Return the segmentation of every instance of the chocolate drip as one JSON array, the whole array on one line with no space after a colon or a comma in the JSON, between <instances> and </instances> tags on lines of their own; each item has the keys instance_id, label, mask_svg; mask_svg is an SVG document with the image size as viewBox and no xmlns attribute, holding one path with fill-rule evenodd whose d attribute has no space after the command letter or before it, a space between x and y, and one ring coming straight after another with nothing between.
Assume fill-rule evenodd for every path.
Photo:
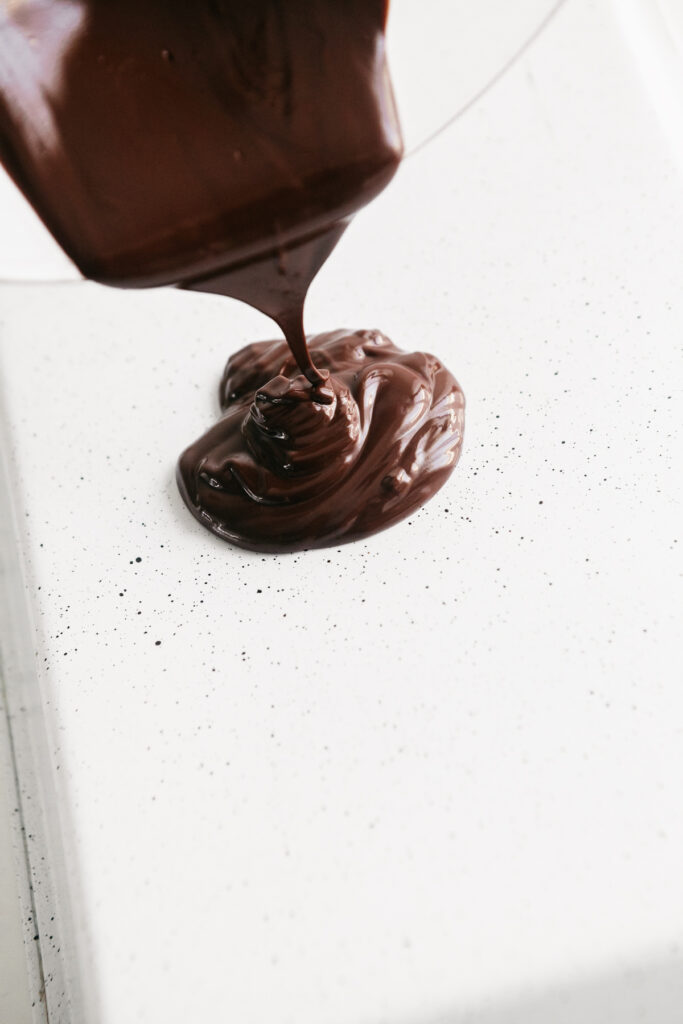
<instances>
[{"instance_id":1,"label":"chocolate drip","mask_svg":"<svg viewBox=\"0 0 683 1024\"><path fill-rule=\"evenodd\" d=\"M401 138L383 50L387 0L26 0L0 6L0 158L84 276L106 284L133 287L173 284L243 299L276 320L288 341L250 345L231 359L224 383L224 418L181 458L178 477L183 496L198 519L222 537L263 550L283 550L361 537L402 518L433 494L454 467L462 439L463 398L454 380L433 356L403 353L377 332L334 332L307 343L302 316L307 289L355 212L385 188L401 160Z\"/></svg>"},{"instance_id":2,"label":"chocolate drip","mask_svg":"<svg viewBox=\"0 0 683 1024\"><path fill-rule=\"evenodd\" d=\"M229 296L246 302L272 318L281 328L298 366L312 384L319 384L323 379L313 364L304 333L303 308L309 285L345 230L348 220L335 223L324 232L268 254L260 259L252 261L206 280L195 282L187 286L198 290Z\"/></svg>"}]
</instances>

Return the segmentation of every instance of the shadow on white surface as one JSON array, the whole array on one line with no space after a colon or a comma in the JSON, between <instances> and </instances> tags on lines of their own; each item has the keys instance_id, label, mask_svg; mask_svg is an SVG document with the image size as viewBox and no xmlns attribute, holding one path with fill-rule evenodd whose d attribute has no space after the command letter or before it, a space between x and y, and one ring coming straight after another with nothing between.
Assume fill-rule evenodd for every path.
<instances>
[{"instance_id":1,"label":"shadow on white surface","mask_svg":"<svg viewBox=\"0 0 683 1024\"><path fill-rule=\"evenodd\" d=\"M209 1021L220 1005L228 1018L262 1024L284 1007L291 1021L329 1024L671 1024L681 1018L683 974L672 939L680 934L681 770L679 513L680 465L680 185L604 4L571 3L531 65L510 78L504 94L412 163L352 231L312 298L311 322L374 321L376 308L407 338L417 337L452 358L470 400L468 447L448 502L435 502L412 534L409 525L360 546L296 561L255 561L212 540L184 513L170 476L170 461L212 418L210 395L228 348L261 333L252 313L230 306L230 314L180 293L126 295L83 288L4 294L0 355L21 485L19 516L41 618L38 665L59 733L68 841L81 852L82 889L94 926L87 950L103 983L102 1013L81 1020ZM318 644L302 659L287 640L303 622ZM277 664L263 643L263 616L269 615ZM65 655L62 609L73 607L71 638ZM411 972L400 938L406 931L418 961ZM430 287L409 290L418 262ZM396 238L391 261L375 244ZM364 290L355 285L359 265L369 267ZM398 684L384 671L399 656ZM578 52L591 72L576 74ZM131 958L131 936L145 955Z\"/></svg>"},{"instance_id":2,"label":"shadow on white surface","mask_svg":"<svg viewBox=\"0 0 683 1024\"><path fill-rule=\"evenodd\" d=\"M28 1024L32 1021L28 974L22 930L21 910L19 901L17 859L15 845L17 812L11 759L5 725L5 710L1 676L0 678L0 1023L5 1024Z\"/></svg>"},{"instance_id":3,"label":"shadow on white surface","mask_svg":"<svg viewBox=\"0 0 683 1024\"><path fill-rule=\"evenodd\" d=\"M577 982L548 987L531 995L519 995L497 1003L468 1011L447 1012L435 1018L412 1018L401 1024L632 1024L680 1024L683 1005L683 961L679 955L631 968L589 978L582 984Z\"/></svg>"},{"instance_id":4,"label":"shadow on white surface","mask_svg":"<svg viewBox=\"0 0 683 1024\"><path fill-rule=\"evenodd\" d=\"M70 834L70 807L57 785L51 751L55 750L54 722L46 712L35 666L33 643L42 641L41 629L34 621L34 610L23 591L25 567L18 545L17 518L22 512L6 454L10 449L11 430L6 420L3 399L4 382L0 376L0 1024L44 1024L48 1019L59 1024L95 1024L100 1019L91 991L86 1011L83 1000L87 937L80 910L76 853L70 850L67 865L63 844L64 836ZM23 849L17 849L19 831L25 837Z\"/></svg>"}]
</instances>

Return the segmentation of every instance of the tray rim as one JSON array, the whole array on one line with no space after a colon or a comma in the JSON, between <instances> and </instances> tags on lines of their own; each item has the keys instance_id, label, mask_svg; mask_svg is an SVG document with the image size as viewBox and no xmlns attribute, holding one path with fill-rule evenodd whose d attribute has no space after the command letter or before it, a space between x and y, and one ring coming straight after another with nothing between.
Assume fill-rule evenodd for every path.
<instances>
[{"instance_id":1,"label":"tray rim","mask_svg":"<svg viewBox=\"0 0 683 1024\"><path fill-rule=\"evenodd\" d=\"M58 781L51 752L55 747L55 731L35 663L36 622L21 531L21 490L17 483L2 367L0 367L0 694L4 708L0 728L6 728L16 796L25 862L19 873L20 900L35 1024L96 1024L101 1017L91 971L82 970L87 961L87 924L84 917L84 903L78 892L75 844L68 841L71 834L68 795Z\"/></svg>"}]
</instances>

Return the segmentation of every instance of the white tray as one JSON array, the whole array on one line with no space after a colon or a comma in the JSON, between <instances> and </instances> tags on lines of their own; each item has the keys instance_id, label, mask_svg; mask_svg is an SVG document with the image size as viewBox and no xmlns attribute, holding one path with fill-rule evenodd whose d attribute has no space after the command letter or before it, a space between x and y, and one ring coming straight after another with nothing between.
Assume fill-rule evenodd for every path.
<instances>
[{"instance_id":1,"label":"white tray","mask_svg":"<svg viewBox=\"0 0 683 1024\"><path fill-rule=\"evenodd\" d=\"M465 452L451 484L413 520L363 544L278 559L239 552L201 530L182 506L173 481L174 457L215 417L215 387L226 356L240 344L272 333L265 319L235 303L171 291L130 294L81 285L0 289L0 377L15 528L3 517L3 559L18 551L24 566L6 574L2 641L17 739L50 1023L142 1024L238 1021L242 1024L548 1024L674 1024L683 1001L681 610L681 398L683 183L608 5L574 0L520 66L454 129L406 162L393 186L353 226L310 296L308 329L378 325L402 344L436 350L460 377L468 399Z\"/></svg>"}]
</instances>

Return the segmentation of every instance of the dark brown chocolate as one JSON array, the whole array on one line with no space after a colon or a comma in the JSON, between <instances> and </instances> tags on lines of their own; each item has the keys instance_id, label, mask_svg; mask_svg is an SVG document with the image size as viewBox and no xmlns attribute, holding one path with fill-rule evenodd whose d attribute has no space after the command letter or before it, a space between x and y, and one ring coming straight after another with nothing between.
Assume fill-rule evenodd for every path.
<instances>
[{"instance_id":1,"label":"dark brown chocolate","mask_svg":"<svg viewBox=\"0 0 683 1024\"><path fill-rule=\"evenodd\" d=\"M245 347L228 361L219 392L224 417L180 457L177 479L185 502L199 521L217 535L241 546L263 551L287 551L339 543L367 536L400 520L422 505L445 481L459 460L464 422L464 397L452 375L431 354L402 352L378 331L338 331L313 337L308 344L315 363L323 375L323 382L314 388L300 372L284 341L262 342Z\"/></svg>"},{"instance_id":2,"label":"dark brown chocolate","mask_svg":"<svg viewBox=\"0 0 683 1024\"><path fill-rule=\"evenodd\" d=\"M374 197L392 177L401 155L401 138L383 50L387 0L23 0L0 5L0 157L67 253L87 277L110 285L143 286L194 281L325 232Z\"/></svg>"},{"instance_id":3,"label":"dark brown chocolate","mask_svg":"<svg viewBox=\"0 0 683 1024\"><path fill-rule=\"evenodd\" d=\"M354 214L388 184L401 158L402 144L383 48L388 0L66 0L25 0L0 5L0 158L83 275L109 285L140 287L172 283L242 299L274 318L285 333L291 356L283 343L263 343L245 347L228 363L223 419L180 458L178 477L183 496L197 518L220 536L259 550L286 550L347 540L374 532L407 515L438 489L455 465L462 441L463 397L454 379L433 356L403 353L377 332L337 332L306 342L302 313L308 286Z\"/></svg>"}]
</instances>

